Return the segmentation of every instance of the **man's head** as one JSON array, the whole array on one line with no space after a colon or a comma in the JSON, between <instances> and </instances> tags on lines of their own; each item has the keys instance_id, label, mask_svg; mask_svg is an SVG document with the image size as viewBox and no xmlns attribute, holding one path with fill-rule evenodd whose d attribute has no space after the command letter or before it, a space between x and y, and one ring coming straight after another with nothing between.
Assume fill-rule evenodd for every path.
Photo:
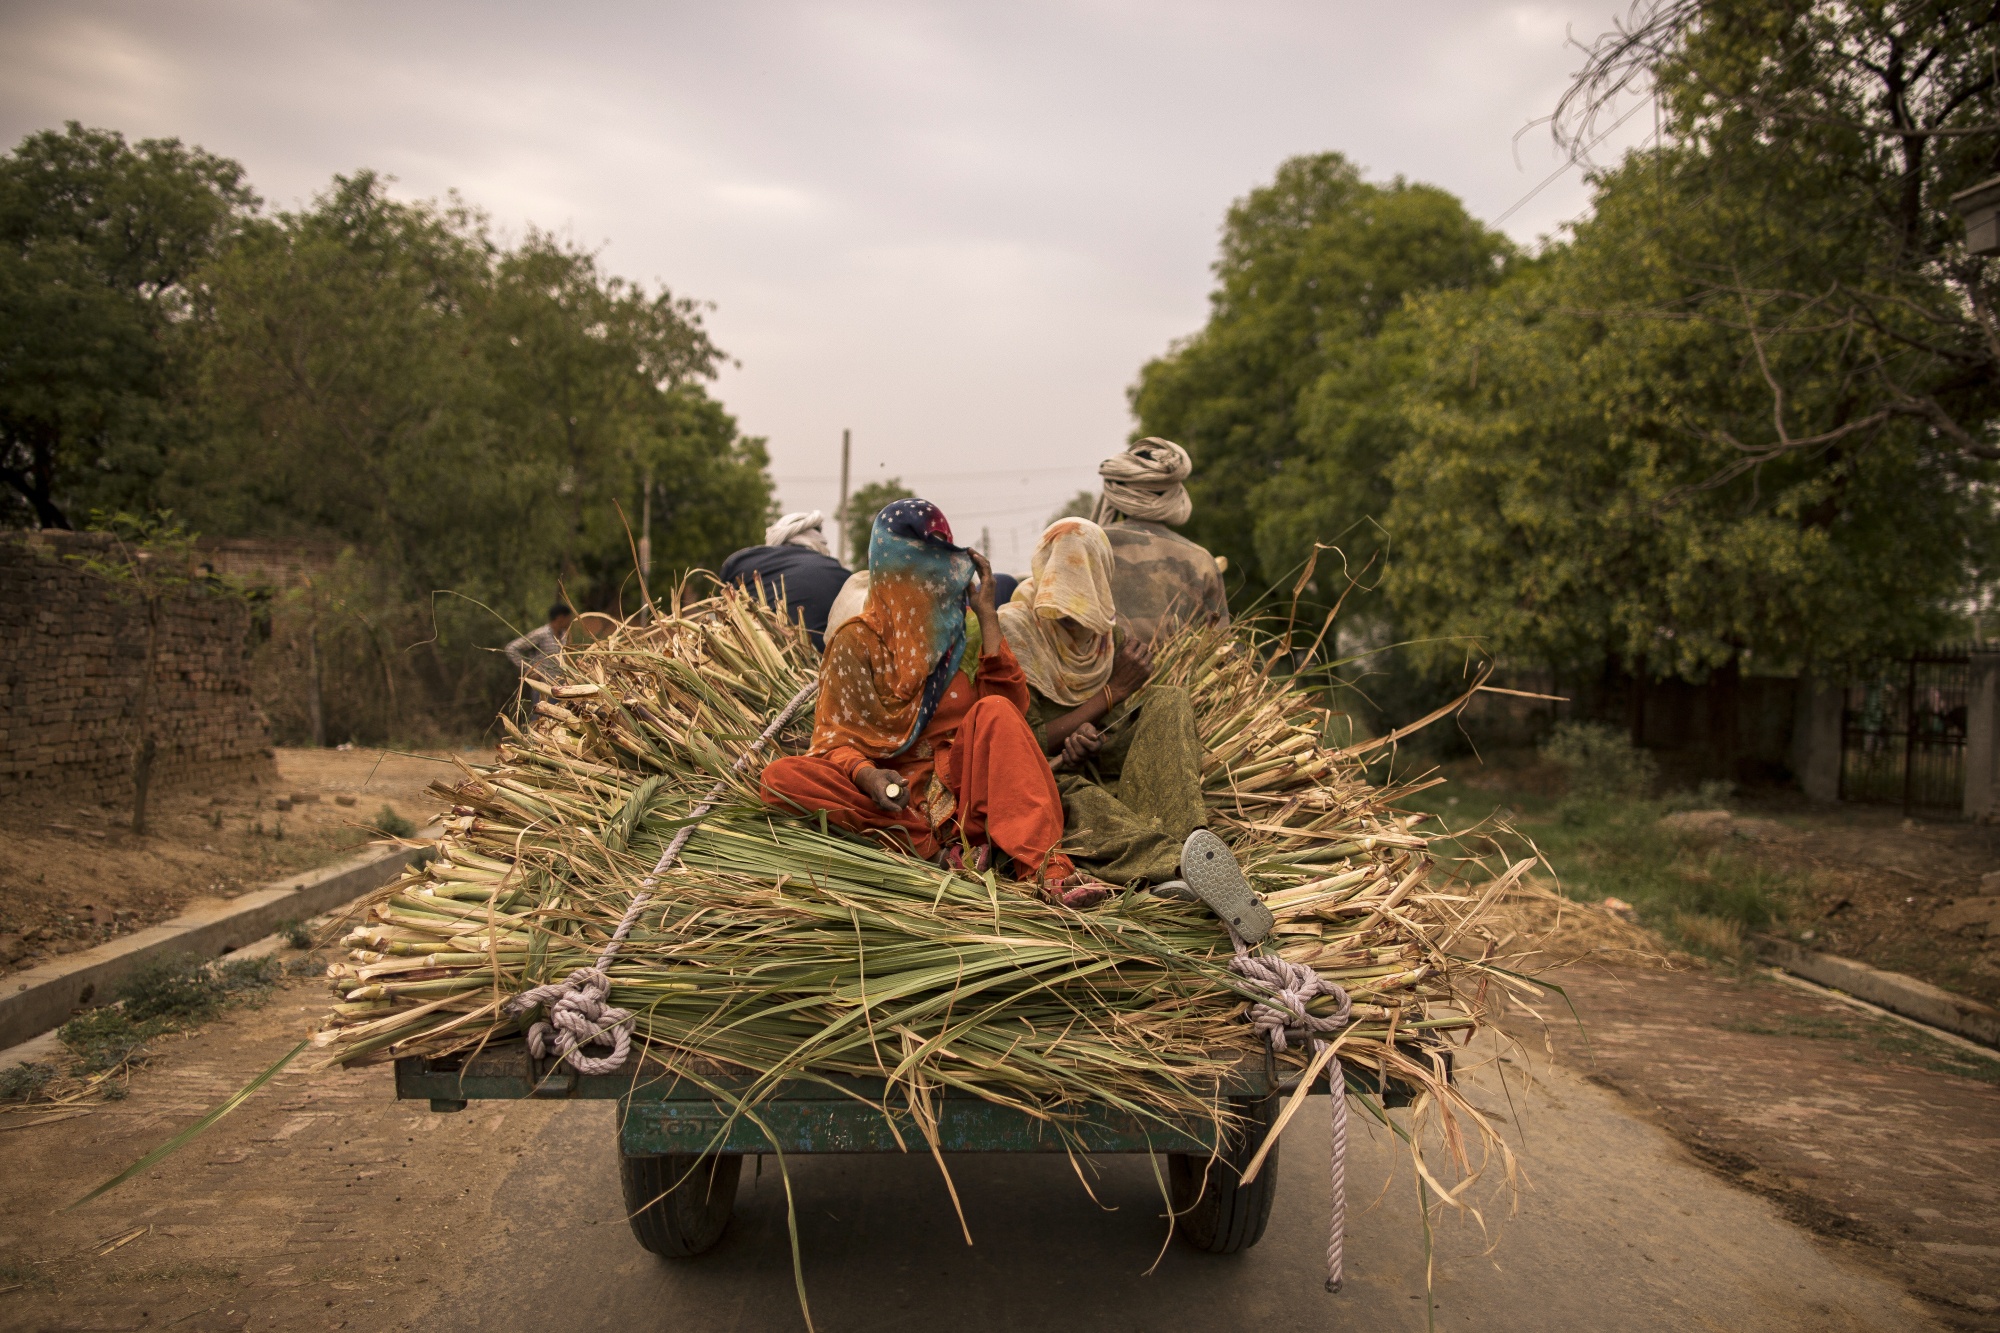
<instances>
[{"instance_id":1,"label":"man's head","mask_svg":"<svg viewBox=\"0 0 2000 1333\"><path fill-rule=\"evenodd\" d=\"M831 554L823 529L823 514L817 510L788 513L766 529L764 542L765 546L797 545L825 555Z\"/></svg>"},{"instance_id":2,"label":"man's head","mask_svg":"<svg viewBox=\"0 0 2000 1333\"><path fill-rule=\"evenodd\" d=\"M1191 501L1184 484L1192 469L1190 457L1180 444L1150 436L1128 445L1127 450L1104 461L1098 469L1104 484L1094 519L1101 526L1126 518L1178 526L1190 518Z\"/></svg>"},{"instance_id":3,"label":"man's head","mask_svg":"<svg viewBox=\"0 0 2000 1333\"><path fill-rule=\"evenodd\" d=\"M557 601L550 606L547 619L548 628L559 638L566 635L574 620L575 614L572 608L565 602Z\"/></svg>"}]
</instances>

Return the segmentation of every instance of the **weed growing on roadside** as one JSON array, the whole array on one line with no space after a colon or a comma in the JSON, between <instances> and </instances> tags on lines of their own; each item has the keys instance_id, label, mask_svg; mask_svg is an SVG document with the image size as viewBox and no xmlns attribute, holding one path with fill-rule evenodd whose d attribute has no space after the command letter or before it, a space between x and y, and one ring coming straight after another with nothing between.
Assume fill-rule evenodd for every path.
<instances>
[{"instance_id":1,"label":"weed growing on roadside","mask_svg":"<svg viewBox=\"0 0 2000 1333\"><path fill-rule=\"evenodd\" d=\"M167 955L142 962L123 987L119 997L124 1016L136 1024L159 1018L171 1022L199 1022L211 1017L220 1007L223 996L203 962L189 955Z\"/></svg>"},{"instance_id":2,"label":"weed growing on roadside","mask_svg":"<svg viewBox=\"0 0 2000 1333\"><path fill-rule=\"evenodd\" d=\"M215 984L224 998L264 992L274 986L284 974L283 961L270 954L258 957L225 959L211 968Z\"/></svg>"},{"instance_id":3,"label":"weed growing on roadside","mask_svg":"<svg viewBox=\"0 0 2000 1333\"><path fill-rule=\"evenodd\" d=\"M82 1073L99 1075L132 1061L149 1040L211 1020L229 1000L261 998L284 974L283 964L277 958L229 959L210 964L187 954L153 959L140 966L124 986L117 1003L92 1010L69 1021L58 1030L58 1039L76 1056Z\"/></svg>"},{"instance_id":4,"label":"weed growing on roadside","mask_svg":"<svg viewBox=\"0 0 2000 1333\"><path fill-rule=\"evenodd\" d=\"M54 1066L40 1062L21 1062L0 1072L0 1101L30 1101L56 1074Z\"/></svg>"},{"instance_id":5,"label":"weed growing on roadside","mask_svg":"<svg viewBox=\"0 0 2000 1333\"><path fill-rule=\"evenodd\" d=\"M58 1031L59 1040L77 1059L80 1071L85 1074L100 1074L116 1068L133 1058L146 1042L173 1030L173 1024L160 1020L137 1021L119 1006L107 1006L86 1013L65 1023Z\"/></svg>"},{"instance_id":6,"label":"weed growing on roadside","mask_svg":"<svg viewBox=\"0 0 2000 1333\"><path fill-rule=\"evenodd\" d=\"M397 814L393 807L385 803L371 821L371 827L388 837L401 838L407 837L415 832L415 823Z\"/></svg>"},{"instance_id":7,"label":"weed growing on roadside","mask_svg":"<svg viewBox=\"0 0 2000 1333\"><path fill-rule=\"evenodd\" d=\"M1632 747L1623 732L1600 723L1566 722L1558 725L1541 747L1542 757L1565 773L1570 797L1583 801L1640 800L1651 795L1659 780L1658 764L1650 753Z\"/></svg>"}]
</instances>

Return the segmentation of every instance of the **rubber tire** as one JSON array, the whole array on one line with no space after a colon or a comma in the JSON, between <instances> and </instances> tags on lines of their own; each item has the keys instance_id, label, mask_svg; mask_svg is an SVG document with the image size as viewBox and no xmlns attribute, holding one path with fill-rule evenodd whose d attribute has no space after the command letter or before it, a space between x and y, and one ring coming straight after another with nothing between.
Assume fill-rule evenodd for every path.
<instances>
[{"instance_id":1,"label":"rubber tire","mask_svg":"<svg viewBox=\"0 0 2000 1333\"><path fill-rule=\"evenodd\" d=\"M1169 1154L1171 1196L1179 1234L1197 1249L1214 1254L1235 1254L1254 1246L1262 1238L1270 1217L1277 1188L1279 1144L1273 1144L1255 1180L1245 1187L1238 1180L1275 1118L1281 1099L1274 1097L1253 1103L1240 1101L1235 1107L1243 1116L1242 1125L1213 1159L1195 1154Z\"/></svg>"},{"instance_id":2,"label":"rubber tire","mask_svg":"<svg viewBox=\"0 0 2000 1333\"><path fill-rule=\"evenodd\" d=\"M621 1176L624 1198L634 1236L643 1248L665 1258L688 1258L704 1253L718 1243L730 1222L743 1158L739 1155L720 1155L701 1158L685 1155L621 1156Z\"/></svg>"}]
</instances>

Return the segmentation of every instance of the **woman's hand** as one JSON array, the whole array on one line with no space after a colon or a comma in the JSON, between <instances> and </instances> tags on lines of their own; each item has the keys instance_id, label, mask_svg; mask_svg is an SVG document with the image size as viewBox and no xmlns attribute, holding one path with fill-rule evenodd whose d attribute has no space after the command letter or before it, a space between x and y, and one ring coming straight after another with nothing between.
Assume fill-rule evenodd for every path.
<instances>
[{"instance_id":1,"label":"woman's hand","mask_svg":"<svg viewBox=\"0 0 2000 1333\"><path fill-rule=\"evenodd\" d=\"M995 582L990 562L985 555L975 549L968 550L978 576L977 586L970 591L969 608L978 616L983 630L997 613ZM985 651L989 652L997 651L997 646L989 642Z\"/></svg>"},{"instance_id":2,"label":"woman's hand","mask_svg":"<svg viewBox=\"0 0 2000 1333\"><path fill-rule=\"evenodd\" d=\"M856 770L852 779L856 786L873 800L879 809L889 813L900 813L909 803L911 796L909 784L893 769L865 766Z\"/></svg>"},{"instance_id":3,"label":"woman's hand","mask_svg":"<svg viewBox=\"0 0 2000 1333\"><path fill-rule=\"evenodd\" d=\"M1153 659L1150 645L1127 639L1117 649L1107 688L1114 702L1123 700L1144 686L1152 673Z\"/></svg>"},{"instance_id":4,"label":"woman's hand","mask_svg":"<svg viewBox=\"0 0 2000 1333\"><path fill-rule=\"evenodd\" d=\"M1103 742L1103 733L1093 724L1087 722L1078 726L1065 738L1059 755L1053 768L1079 768L1099 751Z\"/></svg>"}]
</instances>

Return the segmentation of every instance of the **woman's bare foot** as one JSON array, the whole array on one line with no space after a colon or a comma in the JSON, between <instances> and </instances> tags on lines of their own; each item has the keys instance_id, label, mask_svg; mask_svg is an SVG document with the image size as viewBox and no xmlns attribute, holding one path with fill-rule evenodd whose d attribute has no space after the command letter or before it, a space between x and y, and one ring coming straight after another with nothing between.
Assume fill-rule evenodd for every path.
<instances>
[{"instance_id":1,"label":"woman's bare foot","mask_svg":"<svg viewBox=\"0 0 2000 1333\"><path fill-rule=\"evenodd\" d=\"M966 855L962 844L954 842L947 845L940 854L940 864L950 869L969 873L976 876L984 873L992 862L992 844L982 843L973 849L970 858Z\"/></svg>"},{"instance_id":2,"label":"woman's bare foot","mask_svg":"<svg viewBox=\"0 0 2000 1333\"><path fill-rule=\"evenodd\" d=\"M1045 885L1042 893L1048 900L1076 910L1083 910L1097 905L1118 892L1118 887L1079 872L1065 880Z\"/></svg>"}]
</instances>

